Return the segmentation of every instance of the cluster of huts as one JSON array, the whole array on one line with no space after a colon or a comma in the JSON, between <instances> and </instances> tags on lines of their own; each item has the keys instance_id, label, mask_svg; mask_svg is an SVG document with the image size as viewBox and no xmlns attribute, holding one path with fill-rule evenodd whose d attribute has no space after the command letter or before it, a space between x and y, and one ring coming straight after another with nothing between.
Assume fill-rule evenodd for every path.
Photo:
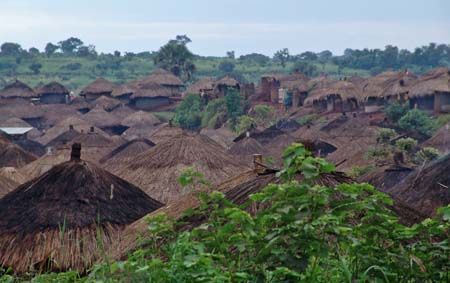
<instances>
[{"instance_id":1,"label":"cluster of huts","mask_svg":"<svg viewBox=\"0 0 450 283\"><path fill-rule=\"evenodd\" d=\"M375 146L377 133L384 119L382 111L375 113L391 99L403 99L421 107L439 104L439 111L447 111L449 70L437 69L419 78L406 72L386 73L369 79L355 78L335 80L325 77L309 79L297 73L286 76L264 76L259 87L242 84L230 77L218 79L204 78L186 88L178 78L163 70L157 70L145 78L118 86L104 79L98 79L86 87L76 97L58 82L33 89L17 80L0 91L0 267L11 267L16 273L73 270L84 272L105 256L120 260L145 240L148 225L144 216L163 213L178 219L186 209L195 209L199 206L198 191L219 190L232 202L243 205L249 196L268 184L280 182L276 173L280 170L282 150L293 142L301 142L315 154L335 163L339 170L345 171L355 166L365 166L371 162L363 157L371 146ZM311 124L300 125L292 115L267 128L254 127L239 135L224 127L203 130L199 133L186 132L159 118L149 110L171 108L187 93L197 94L206 99L213 99L226 95L229 90L237 90L251 101L283 104L291 98L291 105L302 106L321 113L321 118ZM411 223L433 215L437 207L450 203L450 193L441 186L450 186L449 174L450 130L448 124L421 145L437 147L445 157L422 168L392 171L395 176L386 186L389 166L385 164L363 180L376 184L396 200L395 210L404 222ZM201 172L208 182L182 187L177 178L189 167ZM331 186L355 181L342 172L322 175L316 183ZM186 229L200 224L205 219L185 219ZM335 112L359 110L363 105L369 113L358 111L352 116Z\"/></svg>"},{"instance_id":2,"label":"cluster of huts","mask_svg":"<svg viewBox=\"0 0 450 283\"><path fill-rule=\"evenodd\" d=\"M259 91L261 100L282 104L295 108L303 106L312 106L316 110L322 112L328 111L339 112L356 111L375 112L381 110L385 105L395 101L404 103L408 102L411 108L415 107L424 110L438 112L450 112L450 70L446 68L436 68L421 76L417 76L407 70L398 72L388 71L372 77L366 78L355 76L337 80L327 76L321 76L310 79L300 73L296 73L287 76L267 75L262 77Z\"/></svg>"}]
</instances>

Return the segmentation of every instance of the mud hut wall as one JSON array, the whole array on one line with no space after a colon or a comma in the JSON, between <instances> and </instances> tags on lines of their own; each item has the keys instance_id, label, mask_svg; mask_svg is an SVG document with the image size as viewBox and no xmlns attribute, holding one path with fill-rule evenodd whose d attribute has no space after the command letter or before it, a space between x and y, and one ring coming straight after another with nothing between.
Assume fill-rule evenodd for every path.
<instances>
[{"instance_id":1,"label":"mud hut wall","mask_svg":"<svg viewBox=\"0 0 450 283\"><path fill-rule=\"evenodd\" d=\"M271 85L270 98L272 103L278 103L279 101L279 95L280 83L277 81L273 81Z\"/></svg>"},{"instance_id":2,"label":"mud hut wall","mask_svg":"<svg viewBox=\"0 0 450 283\"><path fill-rule=\"evenodd\" d=\"M137 98L133 100L133 104L137 109L148 110L154 109L160 107L170 105L170 98L166 97L140 97L142 98Z\"/></svg>"},{"instance_id":3,"label":"mud hut wall","mask_svg":"<svg viewBox=\"0 0 450 283\"><path fill-rule=\"evenodd\" d=\"M450 93L448 92L440 92L435 95L434 102L434 111L438 113L442 112L449 113L450 113Z\"/></svg>"},{"instance_id":4,"label":"mud hut wall","mask_svg":"<svg viewBox=\"0 0 450 283\"><path fill-rule=\"evenodd\" d=\"M261 90L262 96L264 101L271 101L271 80L268 78L265 77L261 78Z\"/></svg>"},{"instance_id":5,"label":"mud hut wall","mask_svg":"<svg viewBox=\"0 0 450 283\"><path fill-rule=\"evenodd\" d=\"M44 104L66 104L66 100L67 95L66 95L48 93L46 94L42 94L41 99L40 97L40 102Z\"/></svg>"},{"instance_id":6,"label":"mud hut wall","mask_svg":"<svg viewBox=\"0 0 450 283\"><path fill-rule=\"evenodd\" d=\"M85 95L85 99L88 101L93 101L97 99L102 96L105 96L110 97L111 92L103 92L101 93L86 93Z\"/></svg>"},{"instance_id":7,"label":"mud hut wall","mask_svg":"<svg viewBox=\"0 0 450 283\"><path fill-rule=\"evenodd\" d=\"M419 97L411 98L409 101L410 108L417 108L421 110L425 110L432 111L435 109L436 105L434 96L421 96L423 97Z\"/></svg>"}]
</instances>

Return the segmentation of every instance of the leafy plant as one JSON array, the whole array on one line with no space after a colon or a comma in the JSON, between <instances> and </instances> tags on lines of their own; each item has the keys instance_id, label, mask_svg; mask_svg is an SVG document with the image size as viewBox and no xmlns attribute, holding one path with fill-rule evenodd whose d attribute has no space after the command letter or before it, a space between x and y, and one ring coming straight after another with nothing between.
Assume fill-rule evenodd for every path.
<instances>
[{"instance_id":1,"label":"leafy plant","mask_svg":"<svg viewBox=\"0 0 450 283\"><path fill-rule=\"evenodd\" d=\"M201 103L199 95L191 95L186 96L176 109L174 120L181 128L191 130L196 130L200 128L201 124Z\"/></svg>"},{"instance_id":2,"label":"leafy plant","mask_svg":"<svg viewBox=\"0 0 450 283\"><path fill-rule=\"evenodd\" d=\"M387 128L380 128L378 131L377 138L377 142L380 143L384 144L388 144L390 140L396 136L397 134L395 130Z\"/></svg>"},{"instance_id":3,"label":"leafy plant","mask_svg":"<svg viewBox=\"0 0 450 283\"><path fill-rule=\"evenodd\" d=\"M425 135L430 136L435 128L435 123L433 119L429 117L426 113L417 109L413 109L409 111L403 116L402 116L398 122L398 126L404 130L413 130Z\"/></svg>"},{"instance_id":4,"label":"leafy plant","mask_svg":"<svg viewBox=\"0 0 450 283\"><path fill-rule=\"evenodd\" d=\"M424 147L424 148L417 152L415 156L415 161L419 164L421 164L429 162L436 159L440 156L440 152L436 149L431 147Z\"/></svg>"},{"instance_id":5,"label":"leafy plant","mask_svg":"<svg viewBox=\"0 0 450 283\"><path fill-rule=\"evenodd\" d=\"M235 131L240 134L248 130L254 125L256 124L253 118L249 116L245 115L238 117L238 121L237 124L235 128Z\"/></svg>"},{"instance_id":6,"label":"leafy plant","mask_svg":"<svg viewBox=\"0 0 450 283\"><path fill-rule=\"evenodd\" d=\"M396 148L400 150L409 153L411 153L417 145L418 144L417 140L413 139L408 137L409 138L402 138L397 140L396 143Z\"/></svg>"},{"instance_id":7,"label":"leafy plant","mask_svg":"<svg viewBox=\"0 0 450 283\"><path fill-rule=\"evenodd\" d=\"M409 106L405 103L406 104L400 104L399 102L395 101L387 106L384 111L387 118L394 122L398 122L400 118L404 116L408 111L409 110Z\"/></svg>"}]
</instances>

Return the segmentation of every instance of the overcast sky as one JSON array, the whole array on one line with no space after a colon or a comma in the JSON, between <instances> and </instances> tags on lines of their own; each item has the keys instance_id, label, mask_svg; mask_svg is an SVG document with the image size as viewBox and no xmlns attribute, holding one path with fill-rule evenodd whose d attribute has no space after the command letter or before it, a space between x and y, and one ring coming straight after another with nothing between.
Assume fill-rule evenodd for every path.
<instances>
[{"instance_id":1,"label":"overcast sky","mask_svg":"<svg viewBox=\"0 0 450 283\"><path fill-rule=\"evenodd\" d=\"M286 0L227 0L223 1L207 0L0 0L0 42L10 41L20 43L25 49L34 46L42 50L47 42L56 42L71 36L79 37L87 44L93 44L100 52L111 52L115 50L136 52L157 50L160 46L178 34L187 34L192 40L190 47L194 53L202 55L224 55L226 51L233 50L239 55L255 52L272 55L276 50L287 47L293 55L309 50L313 51L330 50L337 54L342 54L345 48L383 48L387 43L410 49L433 42L450 44L450 0L444 0Z\"/></svg>"}]
</instances>

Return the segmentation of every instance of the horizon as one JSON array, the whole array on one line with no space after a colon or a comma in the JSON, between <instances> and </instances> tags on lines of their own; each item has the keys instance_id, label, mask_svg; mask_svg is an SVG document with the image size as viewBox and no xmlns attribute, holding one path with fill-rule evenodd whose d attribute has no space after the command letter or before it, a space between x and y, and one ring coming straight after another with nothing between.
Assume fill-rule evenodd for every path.
<instances>
[{"instance_id":1,"label":"horizon","mask_svg":"<svg viewBox=\"0 0 450 283\"><path fill-rule=\"evenodd\" d=\"M26 49L36 47L42 51L47 42L55 43L73 36L95 46L98 52L111 53L116 50L123 52L133 52L156 51L169 40L180 34L185 34L193 40L189 47L193 53L203 56L225 56L226 51L235 51L237 56L252 53L259 53L270 56L279 49L288 48L292 55L307 51L319 52L323 50L330 50L336 55L341 55L346 48L359 49L367 48L373 49L391 45L410 50L434 42L440 44L450 42L450 18L446 13L450 8L450 2L444 0L410 1L403 0L392 3L386 0L379 1L374 5L368 1L347 0L343 3L320 1L313 3L306 1L284 0L278 1L276 6L271 3L252 0L241 3L236 0L231 0L226 3L210 3L205 0L194 0L189 3L175 0L146 2L142 0L129 1L125 4L116 0L110 1L100 0L90 3L86 0L58 2L53 4L51 0L38 1L22 0L7 0L0 4L0 18L4 19L4 23L0 26L0 36L3 42L16 42ZM281 7L278 12L274 7Z\"/></svg>"}]
</instances>

